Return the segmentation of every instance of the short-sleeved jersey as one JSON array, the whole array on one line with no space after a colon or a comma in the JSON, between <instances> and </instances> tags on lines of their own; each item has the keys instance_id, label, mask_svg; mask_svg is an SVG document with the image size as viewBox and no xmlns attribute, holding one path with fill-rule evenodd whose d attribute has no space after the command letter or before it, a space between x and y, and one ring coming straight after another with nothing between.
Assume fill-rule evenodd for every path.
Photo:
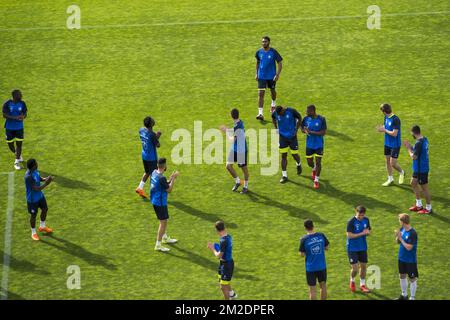
<instances>
[{"instance_id":1,"label":"short-sleeved jersey","mask_svg":"<svg viewBox=\"0 0 450 320\"><path fill-rule=\"evenodd\" d=\"M289 139L294 137L296 135L296 131L297 121L302 121L300 113L295 109L287 107L283 115L279 115L275 110L272 114L272 117L277 123L279 134L284 137Z\"/></svg>"},{"instance_id":2,"label":"short-sleeved jersey","mask_svg":"<svg viewBox=\"0 0 450 320\"><path fill-rule=\"evenodd\" d=\"M385 146L392 148L397 148L401 147L401 124L400 120L396 115L392 114L390 115L392 116L385 116L384 126L386 130L393 131L391 130L397 129L398 133L396 137L390 136L389 134L385 133L385 143L384 141Z\"/></svg>"},{"instance_id":3,"label":"short-sleeved jersey","mask_svg":"<svg viewBox=\"0 0 450 320\"><path fill-rule=\"evenodd\" d=\"M37 191L33 190L32 186L40 186L41 184L41 179L40 174L38 170L34 170L34 171L27 170L25 174L25 179L24 177L26 189L26 198L28 203L35 203L37 202L44 197L44 195L42 191Z\"/></svg>"},{"instance_id":4,"label":"short-sleeved jersey","mask_svg":"<svg viewBox=\"0 0 450 320\"><path fill-rule=\"evenodd\" d=\"M428 173L429 171L429 146L428 139L425 137L421 137L423 138L418 139L413 147L413 152L417 159L413 160L412 169L414 173Z\"/></svg>"},{"instance_id":5,"label":"short-sleeved jersey","mask_svg":"<svg viewBox=\"0 0 450 320\"><path fill-rule=\"evenodd\" d=\"M282 57L275 49L271 48L266 52L262 47L256 52L255 57L259 63L258 74L258 78L262 80L273 80L276 74L276 62L282 61Z\"/></svg>"},{"instance_id":6,"label":"short-sleeved jersey","mask_svg":"<svg viewBox=\"0 0 450 320\"><path fill-rule=\"evenodd\" d=\"M14 102L12 99L6 101L3 105L2 112L7 115L12 116L17 116L22 115L26 116L27 112L27 108L25 102L23 101ZM4 127L8 130L22 130L24 127L23 121L16 120L10 119L6 119Z\"/></svg>"},{"instance_id":7,"label":"short-sleeved jersey","mask_svg":"<svg viewBox=\"0 0 450 320\"><path fill-rule=\"evenodd\" d=\"M313 234L308 234L301 238L299 251L305 254L306 260L305 258L306 271L309 272L320 271L326 269L325 249L330 243L323 233L315 233Z\"/></svg>"},{"instance_id":8,"label":"short-sleeved jersey","mask_svg":"<svg viewBox=\"0 0 450 320\"><path fill-rule=\"evenodd\" d=\"M302 121L302 126L307 128L309 131L313 131L317 132L319 131L326 130L327 126L325 118L320 115L318 115L314 118L310 116L305 116ZM308 134L306 140L306 147L312 149L320 149L324 147L324 139L323 135L312 135Z\"/></svg>"},{"instance_id":9,"label":"short-sleeved jersey","mask_svg":"<svg viewBox=\"0 0 450 320\"><path fill-rule=\"evenodd\" d=\"M238 120L238 121L234 123L233 130L234 140L233 147L233 151L237 152L242 153L246 152L247 148L246 143L245 131L244 124L242 120Z\"/></svg>"},{"instance_id":10,"label":"short-sleeved jersey","mask_svg":"<svg viewBox=\"0 0 450 320\"><path fill-rule=\"evenodd\" d=\"M146 128L140 128L139 132L140 138L142 145L142 159L146 161L156 161L157 159L157 151L158 139L156 135L153 131L149 130Z\"/></svg>"},{"instance_id":11,"label":"short-sleeved jersey","mask_svg":"<svg viewBox=\"0 0 450 320\"><path fill-rule=\"evenodd\" d=\"M400 243L398 258L400 261L408 263L417 263L417 251L418 237L417 233L414 228L412 228L408 231L401 227L400 231L402 235L402 239L407 243L413 245L413 249L409 251Z\"/></svg>"},{"instance_id":12,"label":"short-sleeved jersey","mask_svg":"<svg viewBox=\"0 0 450 320\"><path fill-rule=\"evenodd\" d=\"M233 240L231 235L228 234L220 238L220 244L219 242L220 252L224 254L223 255L221 259L221 260L225 261L229 261L233 260L232 253Z\"/></svg>"},{"instance_id":13,"label":"short-sleeved jersey","mask_svg":"<svg viewBox=\"0 0 450 320\"><path fill-rule=\"evenodd\" d=\"M364 217L361 221L354 217L348 221L347 226L347 232L350 232L354 234L358 234L364 231L365 228L371 230L370 222L368 218ZM362 236L357 238L351 239L347 238L347 252L367 251L367 245L366 236Z\"/></svg>"},{"instance_id":14,"label":"short-sleeved jersey","mask_svg":"<svg viewBox=\"0 0 450 320\"><path fill-rule=\"evenodd\" d=\"M153 205L160 206L167 206L167 202L168 194L167 190L169 187L168 181L164 175L156 170L154 170L151 176L150 195L151 201Z\"/></svg>"}]
</instances>

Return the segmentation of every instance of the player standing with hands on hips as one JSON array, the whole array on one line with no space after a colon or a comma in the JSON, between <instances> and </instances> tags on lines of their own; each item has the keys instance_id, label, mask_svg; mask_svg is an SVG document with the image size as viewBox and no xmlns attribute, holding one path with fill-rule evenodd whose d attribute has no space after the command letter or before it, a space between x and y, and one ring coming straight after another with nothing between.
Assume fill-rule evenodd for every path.
<instances>
[{"instance_id":1,"label":"player standing with hands on hips","mask_svg":"<svg viewBox=\"0 0 450 320\"><path fill-rule=\"evenodd\" d=\"M271 105L271 113L274 112L276 105L276 98L277 96L275 88L282 69L282 57L275 49L270 47L270 39L267 35L262 38L262 47L255 53L256 63L256 74L255 78L258 82L258 91L259 95L258 112L256 119L262 121L264 120L263 111L265 92L266 88L270 88L272 100ZM276 68L278 63L278 69Z\"/></svg>"}]
</instances>

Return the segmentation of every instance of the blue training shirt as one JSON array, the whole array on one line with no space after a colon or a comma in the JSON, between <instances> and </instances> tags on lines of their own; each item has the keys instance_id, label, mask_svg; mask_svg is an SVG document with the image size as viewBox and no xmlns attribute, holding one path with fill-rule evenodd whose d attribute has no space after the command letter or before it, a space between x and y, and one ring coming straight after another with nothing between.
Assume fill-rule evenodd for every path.
<instances>
[{"instance_id":1,"label":"blue training shirt","mask_svg":"<svg viewBox=\"0 0 450 320\"><path fill-rule=\"evenodd\" d=\"M307 128L309 131L313 131L317 132L319 131L326 130L327 126L325 118L319 115L314 118L310 116L305 116L302 121L302 126ZM324 135L312 135L308 134L306 140L306 147L312 149L322 149L324 146Z\"/></svg>"},{"instance_id":2,"label":"blue training shirt","mask_svg":"<svg viewBox=\"0 0 450 320\"><path fill-rule=\"evenodd\" d=\"M167 206L168 193L167 190L169 187L169 185L165 176L161 173L160 173L156 170L154 170L151 176L150 192L150 196L152 204L158 206Z\"/></svg>"},{"instance_id":3,"label":"blue training shirt","mask_svg":"<svg viewBox=\"0 0 450 320\"><path fill-rule=\"evenodd\" d=\"M276 74L276 62L282 61L282 57L275 49L271 48L266 52L262 47L256 52L255 57L259 63L258 74L258 79L265 80L273 80Z\"/></svg>"},{"instance_id":4,"label":"blue training shirt","mask_svg":"<svg viewBox=\"0 0 450 320\"><path fill-rule=\"evenodd\" d=\"M157 151L158 139L156 135L153 131L149 130L146 128L140 128L139 133L140 138L142 145L142 159L146 161L156 161L157 159Z\"/></svg>"},{"instance_id":5,"label":"blue training shirt","mask_svg":"<svg viewBox=\"0 0 450 320\"><path fill-rule=\"evenodd\" d=\"M242 120L237 120L239 121L235 122L233 127L234 135L233 151L240 153L245 153L247 150L245 133L244 124Z\"/></svg>"},{"instance_id":6,"label":"blue training shirt","mask_svg":"<svg viewBox=\"0 0 450 320\"><path fill-rule=\"evenodd\" d=\"M428 139L425 137L420 138L422 139L417 139L417 140L413 148L413 152L417 159L413 160L412 169L414 173L428 173L429 171L429 146Z\"/></svg>"},{"instance_id":7,"label":"blue training shirt","mask_svg":"<svg viewBox=\"0 0 450 320\"><path fill-rule=\"evenodd\" d=\"M354 234L358 234L364 231L365 228L371 230L369 219L365 216L361 221L354 217L348 221L347 226L347 232L350 232ZM347 251L350 252L367 251L367 245L366 236L362 236L354 239L347 238Z\"/></svg>"},{"instance_id":8,"label":"blue training shirt","mask_svg":"<svg viewBox=\"0 0 450 320\"><path fill-rule=\"evenodd\" d=\"M232 253L232 247L233 243L232 236L228 234L220 238L220 242L219 244L220 248L220 252L223 253L221 260L226 261L231 261L233 260Z\"/></svg>"},{"instance_id":9,"label":"blue training shirt","mask_svg":"<svg viewBox=\"0 0 450 320\"><path fill-rule=\"evenodd\" d=\"M279 133L282 136L289 139L294 137L296 134L296 130L297 122L302 120L301 116L299 112L293 108L287 107L283 115L279 115L275 110L272 114L272 118L276 120L277 122Z\"/></svg>"},{"instance_id":10,"label":"blue training shirt","mask_svg":"<svg viewBox=\"0 0 450 320\"><path fill-rule=\"evenodd\" d=\"M402 238L406 243L414 245L413 246L412 250L409 251L400 243L398 258L400 261L408 263L417 263L417 251L418 237L417 233L414 228L412 228L408 231L401 227L400 231L402 235Z\"/></svg>"},{"instance_id":11,"label":"blue training shirt","mask_svg":"<svg viewBox=\"0 0 450 320\"><path fill-rule=\"evenodd\" d=\"M299 251L305 253L306 260L305 258L306 271L309 272L321 271L326 269L325 251L325 247L329 246L329 242L325 235L321 233L315 233L306 235L300 240L300 246Z\"/></svg>"},{"instance_id":12,"label":"blue training shirt","mask_svg":"<svg viewBox=\"0 0 450 320\"><path fill-rule=\"evenodd\" d=\"M398 133L396 137L390 136L389 134L385 133L385 143L384 141L385 146L392 148L397 148L401 147L401 124L400 120L395 114L391 114L391 116L385 116L384 126L387 130L391 131L397 128L398 132Z\"/></svg>"},{"instance_id":13,"label":"blue training shirt","mask_svg":"<svg viewBox=\"0 0 450 320\"><path fill-rule=\"evenodd\" d=\"M41 184L41 179L40 174L38 170L33 171L27 170L25 174L25 179L24 177L26 189L26 198L28 203L36 203L44 197L44 195L42 191L37 191L33 190L32 186L40 186Z\"/></svg>"},{"instance_id":14,"label":"blue training shirt","mask_svg":"<svg viewBox=\"0 0 450 320\"><path fill-rule=\"evenodd\" d=\"M27 108L25 102L23 101L19 101L15 103L12 99L6 101L3 105L2 112L10 116L17 116L22 115L26 116L27 112ZM24 127L23 121L10 119L6 119L4 127L8 130L22 130Z\"/></svg>"}]
</instances>

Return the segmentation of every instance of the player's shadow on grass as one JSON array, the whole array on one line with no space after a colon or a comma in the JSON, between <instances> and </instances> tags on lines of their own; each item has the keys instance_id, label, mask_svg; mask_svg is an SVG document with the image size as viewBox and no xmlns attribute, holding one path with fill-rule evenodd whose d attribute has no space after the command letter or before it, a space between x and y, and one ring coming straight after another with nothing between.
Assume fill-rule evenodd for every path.
<instances>
[{"instance_id":1,"label":"player's shadow on grass","mask_svg":"<svg viewBox=\"0 0 450 320\"><path fill-rule=\"evenodd\" d=\"M10 269L12 269L22 273L29 272L31 272L40 275L50 275L50 273L46 270L40 268L39 266L32 263L26 260L21 260L16 258L12 256L9 256L9 265ZM4 253L1 249L0 252L0 257L4 257Z\"/></svg>"},{"instance_id":2,"label":"player's shadow on grass","mask_svg":"<svg viewBox=\"0 0 450 320\"><path fill-rule=\"evenodd\" d=\"M169 204L182 211L191 215L205 220L214 223L220 220L223 220L219 216L202 211L180 202L176 201L170 201ZM227 222L227 227L231 229L239 227L234 223L231 223Z\"/></svg>"},{"instance_id":3,"label":"player's shadow on grass","mask_svg":"<svg viewBox=\"0 0 450 320\"><path fill-rule=\"evenodd\" d=\"M217 271L218 267L218 261L215 262L211 260L189 250L183 248L177 245L171 246L172 250L167 253L167 254L176 258L183 259L196 264L206 269L218 272ZM239 266L235 267L234 277L237 278L255 281L260 279L252 275L246 274L241 273L247 271L243 270L239 271ZM179 251L185 255L180 255L173 253L174 250ZM205 243L205 251L206 249L206 245Z\"/></svg>"},{"instance_id":4,"label":"player's shadow on grass","mask_svg":"<svg viewBox=\"0 0 450 320\"><path fill-rule=\"evenodd\" d=\"M435 201L441 203L444 207L446 210L450 205L450 199L448 198L443 197L431 194L431 198L432 202ZM394 184L393 187L396 187L401 189L406 190L412 193L413 193L412 187L409 185L402 185Z\"/></svg>"},{"instance_id":5,"label":"player's shadow on grass","mask_svg":"<svg viewBox=\"0 0 450 320\"><path fill-rule=\"evenodd\" d=\"M367 294L360 292L355 292L355 294L365 297L369 300L392 300L392 298L386 296L381 294L374 290L373 290L368 294Z\"/></svg>"},{"instance_id":6,"label":"player's shadow on grass","mask_svg":"<svg viewBox=\"0 0 450 320\"><path fill-rule=\"evenodd\" d=\"M327 224L328 222L323 220L317 215L302 208L299 208L286 203L283 203L263 195L257 193L252 191L247 194L251 201L257 202L263 205L274 207L287 212L291 216L301 219L311 219L316 222L323 224Z\"/></svg>"},{"instance_id":7,"label":"player's shadow on grass","mask_svg":"<svg viewBox=\"0 0 450 320\"><path fill-rule=\"evenodd\" d=\"M338 138L342 140L350 141L354 141L355 140L351 137L347 135L333 130L327 129L327 135Z\"/></svg>"},{"instance_id":8,"label":"player's shadow on grass","mask_svg":"<svg viewBox=\"0 0 450 320\"><path fill-rule=\"evenodd\" d=\"M56 174L52 174L45 172L40 171L41 175L41 176L45 177L51 175L54 177L53 183L55 183L65 188L74 189L82 189L92 191L96 190L95 189L84 181L76 180L64 177L60 175Z\"/></svg>"},{"instance_id":9,"label":"player's shadow on grass","mask_svg":"<svg viewBox=\"0 0 450 320\"><path fill-rule=\"evenodd\" d=\"M109 270L117 270L116 266L108 261L108 257L100 254L96 254L89 251L80 246L69 241L55 236L51 234L45 236L52 239L62 244L63 245L58 245L50 241L47 241L43 239L45 237L41 237L41 242L53 247L64 252L79 258L91 265L101 266Z\"/></svg>"}]
</instances>

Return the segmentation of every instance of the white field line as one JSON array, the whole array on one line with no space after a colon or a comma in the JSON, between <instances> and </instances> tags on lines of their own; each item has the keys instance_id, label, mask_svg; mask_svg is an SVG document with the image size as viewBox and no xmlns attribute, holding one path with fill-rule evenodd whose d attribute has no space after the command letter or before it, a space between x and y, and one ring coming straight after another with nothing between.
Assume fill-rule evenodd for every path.
<instances>
[{"instance_id":1,"label":"white field line","mask_svg":"<svg viewBox=\"0 0 450 320\"><path fill-rule=\"evenodd\" d=\"M173 22L152 23L134 24L121 24L99 25L89 25L81 26L81 29L105 29L128 28L164 27L167 26L184 26L207 25L232 24L260 23L281 22L311 21L312 20L333 20L346 19L367 18L369 15L345 15L341 16L314 16L308 17L286 18L261 19L225 20L197 21ZM430 12L413 12L393 13L381 14L381 19L390 17L411 16L434 15L445 15L450 14L450 11L432 11ZM56 27L49 26L47 27L44 26L40 27L0 28L0 32L15 31L33 31L56 30L67 30L66 26Z\"/></svg>"},{"instance_id":2,"label":"white field line","mask_svg":"<svg viewBox=\"0 0 450 320\"><path fill-rule=\"evenodd\" d=\"M8 300L8 280L10 263L11 251L12 225L13 216L14 200L14 172L10 172L6 173L0 173L1 174L8 174L8 197L6 213L5 231L4 240L4 245L3 266L1 284L0 300Z\"/></svg>"}]
</instances>

